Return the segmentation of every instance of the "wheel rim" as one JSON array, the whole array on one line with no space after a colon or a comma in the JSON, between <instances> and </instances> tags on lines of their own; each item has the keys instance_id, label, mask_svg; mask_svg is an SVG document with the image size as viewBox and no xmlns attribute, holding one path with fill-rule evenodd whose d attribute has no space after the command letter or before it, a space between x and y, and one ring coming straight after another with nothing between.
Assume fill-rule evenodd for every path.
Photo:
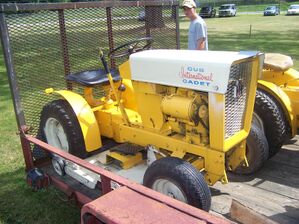
<instances>
[{"instance_id":1,"label":"wheel rim","mask_svg":"<svg viewBox=\"0 0 299 224\"><path fill-rule=\"evenodd\" d=\"M264 128L263 122L261 118L257 115L258 114L254 112L253 115L252 120L252 124L256 125L256 127L257 127L261 130L262 130L263 133L265 133Z\"/></svg>"},{"instance_id":2,"label":"wheel rim","mask_svg":"<svg viewBox=\"0 0 299 224\"><path fill-rule=\"evenodd\" d=\"M188 203L187 199L184 193L177 185L170 181L165 179L157 179L153 184L152 189L161 193L168 196L183 202Z\"/></svg>"},{"instance_id":3,"label":"wheel rim","mask_svg":"<svg viewBox=\"0 0 299 224\"><path fill-rule=\"evenodd\" d=\"M52 164L55 171L61 176L63 176L64 172L64 167L62 167L62 164L60 164L58 159L60 158L55 159L57 158L52 158ZM60 161L63 162L63 160Z\"/></svg>"},{"instance_id":4,"label":"wheel rim","mask_svg":"<svg viewBox=\"0 0 299 224\"><path fill-rule=\"evenodd\" d=\"M69 146L66 134L64 131L63 127L57 119L53 118L49 118L46 122L44 129L45 136L47 140L48 144L61 149L64 151L68 152L69 150Z\"/></svg>"}]
</instances>

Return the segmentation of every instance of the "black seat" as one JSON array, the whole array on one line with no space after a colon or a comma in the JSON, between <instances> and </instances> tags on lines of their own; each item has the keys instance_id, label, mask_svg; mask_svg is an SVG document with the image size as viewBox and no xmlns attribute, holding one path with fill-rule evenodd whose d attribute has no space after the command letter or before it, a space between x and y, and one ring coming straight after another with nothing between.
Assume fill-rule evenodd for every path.
<instances>
[{"instance_id":1,"label":"black seat","mask_svg":"<svg viewBox=\"0 0 299 224\"><path fill-rule=\"evenodd\" d=\"M109 82L109 80L106 73L103 69L100 69L96 70L91 70L74 73L71 74L66 77L67 80L74 82L76 82L85 86L91 86L101 84L108 84ZM121 78L118 71L119 70L111 69L111 74L114 82L115 81L119 81Z\"/></svg>"}]
</instances>

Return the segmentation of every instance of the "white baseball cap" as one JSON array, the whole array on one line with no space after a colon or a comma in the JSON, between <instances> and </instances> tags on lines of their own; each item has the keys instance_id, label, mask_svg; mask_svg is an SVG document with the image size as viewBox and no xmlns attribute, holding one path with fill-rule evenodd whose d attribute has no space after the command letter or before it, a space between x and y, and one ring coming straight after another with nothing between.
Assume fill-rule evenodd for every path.
<instances>
[{"instance_id":1,"label":"white baseball cap","mask_svg":"<svg viewBox=\"0 0 299 224\"><path fill-rule=\"evenodd\" d=\"M182 7L195 8L196 8L196 5L194 1L192 0L184 0L182 4Z\"/></svg>"}]
</instances>

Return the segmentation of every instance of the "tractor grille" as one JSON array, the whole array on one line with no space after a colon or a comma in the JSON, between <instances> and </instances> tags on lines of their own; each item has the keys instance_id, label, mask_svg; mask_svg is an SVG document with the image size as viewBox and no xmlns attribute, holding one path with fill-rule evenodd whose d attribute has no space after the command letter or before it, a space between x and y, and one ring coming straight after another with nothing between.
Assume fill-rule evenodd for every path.
<instances>
[{"instance_id":1,"label":"tractor grille","mask_svg":"<svg viewBox=\"0 0 299 224\"><path fill-rule=\"evenodd\" d=\"M107 53L117 47L133 40L145 37L152 37L154 41L152 45L153 49L172 49L179 48L178 21L178 2L167 0L161 1L112 1L90 2L81 2L62 4L55 3L51 4L0 4L0 22L7 31L9 38L9 46L12 52L5 52L12 56L12 64L15 74L9 74L12 80L18 87L19 99L13 99L23 111L26 125L31 127L31 134L35 135L38 131L41 110L45 104L54 98L50 95L45 95L44 90L51 87L56 90L71 89L76 92L82 94L82 86L65 82L65 75L82 71L104 68L99 58L99 48L102 49L110 67L116 68L128 58L108 60ZM95 92L98 97L104 92L99 85ZM5 39L2 29L0 33L2 39ZM143 11L144 18L140 17Z\"/></svg>"},{"instance_id":2,"label":"tractor grille","mask_svg":"<svg viewBox=\"0 0 299 224\"><path fill-rule=\"evenodd\" d=\"M228 88L225 97L225 139L226 139L232 136L237 132L243 129L244 125L244 119L247 102L247 100L249 93L249 87L252 68L252 62L242 62L242 63L231 66L230 73Z\"/></svg>"}]
</instances>

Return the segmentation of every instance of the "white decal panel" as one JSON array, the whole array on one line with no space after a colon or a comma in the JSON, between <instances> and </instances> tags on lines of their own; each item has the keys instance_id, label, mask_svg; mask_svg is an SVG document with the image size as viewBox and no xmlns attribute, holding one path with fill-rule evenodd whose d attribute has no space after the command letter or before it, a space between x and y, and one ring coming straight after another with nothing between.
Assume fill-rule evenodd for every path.
<instances>
[{"instance_id":1,"label":"white decal panel","mask_svg":"<svg viewBox=\"0 0 299 224\"><path fill-rule=\"evenodd\" d=\"M184 50L150 50L141 52L130 55L130 63L132 75L132 80L166 85L186 88L208 92L213 92L225 94L228 84L230 69L231 65L236 61L246 58L252 57L254 55L243 54L236 52L196 51Z\"/></svg>"}]
</instances>

